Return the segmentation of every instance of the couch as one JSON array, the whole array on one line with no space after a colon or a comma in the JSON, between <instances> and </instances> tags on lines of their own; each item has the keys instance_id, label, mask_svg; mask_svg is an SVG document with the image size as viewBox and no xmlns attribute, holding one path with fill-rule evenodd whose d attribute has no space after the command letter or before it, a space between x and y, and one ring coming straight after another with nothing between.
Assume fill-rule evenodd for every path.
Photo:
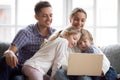
<instances>
[{"instance_id":1,"label":"couch","mask_svg":"<svg viewBox=\"0 0 120 80\"><path fill-rule=\"evenodd\" d=\"M114 45L110 45L102 47L101 48L101 49L103 52L107 57L110 61L112 66L113 66L113 67L117 72L119 80L120 80L120 44L112 44ZM7 50L10 44L8 43L0 42L0 56L2 56L5 50Z\"/></svg>"},{"instance_id":2,"label":"couch","mask_svg":"<svg viewBox=\"0 0 120 80\"><path fill-rule=\"evenodd\" d=\"M116 71L118 75L118 80L120 80L120 44L114 44L106 46L105 46L101 48L101 49L105 55L106 55L109 60L111 64L112 67L113 65L113 67Z\"/></svg>"},{"instance_id":3,"label":"couch","mask_svg":"<svg viewBox=\"0 0 120 80\"><path fill-rule=\"evenodd\" d=\"M0 42L0 56L2 56L5 50L7 50L10 44L8 43Z\"/></svg>"},{"instance_id":4,"label":"couch","mask_svg":"<svg viewBox=\"0 0 120 80\"><path fill-rule=\"evenodd\" d=\"M9 48L10 44L11 43L0 42L0 57L3 55L4 51L5 51ZM19 75L15 77L14 80L25 80L23 75ZM49 78L48 74L47 76L46 74L44 77L44 80L48 80Z\"/></svg>"}]
</instances>

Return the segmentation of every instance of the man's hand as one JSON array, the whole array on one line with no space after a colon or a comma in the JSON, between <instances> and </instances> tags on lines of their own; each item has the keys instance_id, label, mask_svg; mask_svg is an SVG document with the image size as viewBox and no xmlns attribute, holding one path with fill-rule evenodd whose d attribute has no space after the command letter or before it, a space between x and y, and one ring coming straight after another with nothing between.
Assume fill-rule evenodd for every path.
<instances>
[{"instance_id":1,"label":"man's hand","mask_svg":"<svg viewBox=\"0 0 120 80\"><path fill-rule=\"evenodd\" d=\"M14 68L18 63L18 59L14 52L10 50L7 50L4 54L6 59L6 63L11 67Z\"/></svg>"}]
</instances>

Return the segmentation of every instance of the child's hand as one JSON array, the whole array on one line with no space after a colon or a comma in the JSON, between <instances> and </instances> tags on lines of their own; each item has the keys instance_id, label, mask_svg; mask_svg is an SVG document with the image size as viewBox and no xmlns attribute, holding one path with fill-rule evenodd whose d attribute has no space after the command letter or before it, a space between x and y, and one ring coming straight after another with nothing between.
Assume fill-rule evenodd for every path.
<instances>
[{"instance_id":1,"label":"child's hand","mask_svg":"<svg viewBox=\"0 0 120 80\"><path fill-rule=\"evenodd\" d=\"M101 77L104 77L104 74L102 70Z\"/></svg>"},{"instance_id":2,"label":"child's hand","mask_svg":"<svg viewBox=\"0 0 120 80\"><path fill-rule=\"evenodd\" d=\"M50 80L50 76L46 75L44 75L44 80Z\"/></svg>"}]
</instances>

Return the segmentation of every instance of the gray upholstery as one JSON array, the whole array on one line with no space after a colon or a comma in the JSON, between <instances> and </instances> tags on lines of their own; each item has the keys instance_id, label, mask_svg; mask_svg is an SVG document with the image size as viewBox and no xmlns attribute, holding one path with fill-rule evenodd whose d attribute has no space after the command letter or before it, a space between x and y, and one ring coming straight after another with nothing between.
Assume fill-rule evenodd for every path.
<instances>
[{"instance_id":1,"label":"gray upholstery","mask_svg":"<svg viewBox=\"0 0 120 80\"><path fill-rule=\"evenodd\" d=\"M115 44L113 45L109 45L102 48L102 50L109 60L111 64L112 67L113 65L113 68L117 71L118 77L119 79L117 80L120 80L120 44Z\"/></svg>"},{"instance_id":2,"label":"gray upholstery","mask_svg":"<svg viewBox=\"0 0 120 80\"><path fill-rule=\"evenodd\" d=\"M110 61L112 66L114 67L118 74L119 73L120 75L120 44L114 44L116 45L111 45L107 46L102 49L105 54Z\"/></svg>"},{"instance_id":3,"label":"gray upholstery","mask_svg":"<svg viewBox=\"0 0 120 80\"><path fill-rule=\"evenodd\" d=\"M10 44L8 43L0 42L0 56L2 56L2 54L3 54L5 50L7 50Z\"/></svg>"},{"instance_id":4,"label":"gray upholstery","mask_svg":"<svg viewBox=\"0 0 120 80\"><path fill-rule=\"evenodd\" d=\"M111 64L115 70L116 70L119 75L119 79L120 77L120 44L115 44L113 45L109 45L101 48L101 49L105 55L106 55L109 60L110 60ZM6 43L1 43L0 41L0 57L4 51L7 50L10 44Z\"/></svg>"}]
</instances>

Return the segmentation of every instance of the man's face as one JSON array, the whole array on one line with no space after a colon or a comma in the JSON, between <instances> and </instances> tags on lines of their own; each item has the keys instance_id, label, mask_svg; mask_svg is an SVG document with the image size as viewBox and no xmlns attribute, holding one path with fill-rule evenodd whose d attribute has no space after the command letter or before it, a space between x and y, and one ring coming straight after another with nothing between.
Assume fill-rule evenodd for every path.
<instances>
[{"instance_id":1,"label":"man's face","mask_svg":"<svg viewBox=\"0 0 120 80\"><path fill-rule=\"evenodd\" d=\"M44 27L50 27L50 26L52 22L52 8L50 7L44 7L46 8L42 8L39 14L35 15L38 17L36 19L38 20L39 26Z\"/></svg>"}]
</instances>

